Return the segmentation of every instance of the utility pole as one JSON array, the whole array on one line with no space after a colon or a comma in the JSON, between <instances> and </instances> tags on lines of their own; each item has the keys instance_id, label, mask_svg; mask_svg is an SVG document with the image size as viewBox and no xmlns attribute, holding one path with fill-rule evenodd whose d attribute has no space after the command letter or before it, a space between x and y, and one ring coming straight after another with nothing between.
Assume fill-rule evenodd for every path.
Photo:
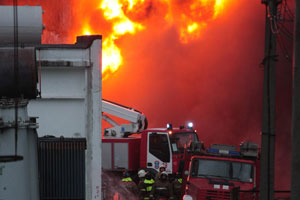
<instances>
[{"instance_id":1,"label":"utility pole","mask_svg":"<svg viewBox=\"0 0 300 200\"><path fill-rule=\"evenodd\" d=\"M276 63L277 59L276 52L276 35L278 31L277 26L277 5L281 2L278 0L262 0L262 3L266 5L266 11L265 34L265 56L263 61L264 69L263 101L263 113L262 124L261 147L261 165L260 188L260 194L259 196L260 200L274 200L274 168L275 146L275 116L276 106L275 102L276 94Z\"/></svg>"},{"instance_id":2,"label":"utility pole","mask_svg":"<svg viewBox=\"0 0 300 200\"><path fill-rule=\"evenodd\" d=\"M292 140L291 142L292 146L292 150L291 183L291 199L296 200L300 199L300 170L299 172L300 166L300 91L300 35L300 1L296 0L295 19L295 23L294 28L295 26L294 37L294 64L293 95L293 100L292 133Z\"/></svg>"}]
</instances>

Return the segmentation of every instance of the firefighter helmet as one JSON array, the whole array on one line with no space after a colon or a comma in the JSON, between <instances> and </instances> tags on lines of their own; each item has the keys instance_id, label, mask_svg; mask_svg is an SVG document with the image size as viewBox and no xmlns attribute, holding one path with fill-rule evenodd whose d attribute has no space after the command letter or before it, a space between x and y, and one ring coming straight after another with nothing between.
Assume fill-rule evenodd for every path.
<instances>
[{"instance_id":1,"label":"firefighter helmet","mask_svg":"<svg viewBox=\"0 0 300 200\"><path fill-rule=\"evenodd\" d=\"M162 180L167 180L168 176L167 172L164 171L161 173L159 178Z\"/></svg>"},{"instance_id":2,"label":"firefighter helmet","mask_svg":"<svg viewBox=\"0 0 300 200\"><path fill-rule=\"evenodd\" d=\"M166 167L164 163L161 163L159 169L160 173L161 172L166 170Z\"/></svg>"},{"instance_id":3,"label":"firefighter helmet","mask_svg":"<svg viewBox=\"0 0 300 200\"><path fill-rule=\"evenodd\" d=\"M141 169L143 170L139 170L138 173L138 177L141 178L145 177L146 173L145 170Z\"/></svg>"}]
</instances>

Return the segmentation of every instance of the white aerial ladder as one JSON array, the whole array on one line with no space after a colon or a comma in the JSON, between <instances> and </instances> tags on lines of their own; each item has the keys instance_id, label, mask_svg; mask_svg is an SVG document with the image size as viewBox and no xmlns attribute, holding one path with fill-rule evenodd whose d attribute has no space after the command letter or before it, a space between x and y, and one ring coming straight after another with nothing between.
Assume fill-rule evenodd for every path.
<instances>
[{"instance_id":1,"label":"white aerial ladder","mask_svg":"<svg viewBox=\"0 0 300 200\"><path fill-rule=\"evenodd\" d=\"M104 129L104 136L121 137L126 137L134 133L139 133L143 130L147 128L147 120L144 114L132 108L128 107L103 99L102 102L102 118L114 127ZM126 120L130 122L130 124L120 124L115 121L104 113L106 113L117 117Z\"/></svg>"}]
</instances>

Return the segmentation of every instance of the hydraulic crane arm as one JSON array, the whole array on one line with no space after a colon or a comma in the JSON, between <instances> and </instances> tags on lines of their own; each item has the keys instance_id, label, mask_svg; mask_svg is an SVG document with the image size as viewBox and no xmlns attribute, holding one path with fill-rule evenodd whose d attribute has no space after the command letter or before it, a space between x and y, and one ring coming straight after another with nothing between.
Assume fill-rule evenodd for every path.
<instances>
[{"instance_id":1,"label":"hydraulic crane arm","mask_svg":"<svg viewBox=\"0 0 300 200\"><path fill-rule=\"evenodd\" d=\"M104 136L122 137L126 137L134 133L139 133L143 130L147 128L147 120L144 114L132 108L128 107L103 99L102 102L102 115L103 119L113 126L113 127L105 129L104 132ZM108 116L103 113L106 113L117 117L126 120L130 122L130 124L119 124L112 119Z\"/></svg>"}]
</instances>

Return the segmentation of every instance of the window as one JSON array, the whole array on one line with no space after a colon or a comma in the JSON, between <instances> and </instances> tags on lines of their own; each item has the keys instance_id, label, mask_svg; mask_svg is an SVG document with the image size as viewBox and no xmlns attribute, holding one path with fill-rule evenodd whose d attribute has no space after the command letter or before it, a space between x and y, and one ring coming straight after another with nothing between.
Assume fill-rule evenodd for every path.
<instances>
[{"instance_id":1,"label":"window","mask_svg":"<svg viewBox=\"0 0 300 200\"><path fill-rule=\"evenodd\" d=\"M242 182L252 182L253 180L253 167L251 164L247 163L228 161L220 160L198 159L194 159L192 165L192 171L191 175L194 177L215 178L225 179L230 180L234 180Z\"/></svg>"},{"instance_id":2,"label":"window","mask_svg":"<svg viewBox=\"0 0 300 200\"><path fill-rule=\"evenodd\" d=\"M232 164L233 173L232 176L233 179L237 179L244 182L249 182L250 179L251 181L252 173L252 166L249 164L235 162L233 163Z\"/></svg>"},{"instance_id":3,"label":"window","mask_svg":"<svg viewBox=\"0 0 300 200\"><path fill-rule=\"evenodd\" d=\"M229 171L230 173L230 167L229 163L225 162L216 161L212 160L200 160L200 161L198 169L198 174L203 174L218 177L229 178L230 176Z\"/></svg>"},{"instance_id":4,"label":"window","mask_svg":"<svg viewBox=\"0 0 300 200\"><path fill-rule=\"evenodd\" d=\"M197 134L193 132L188 132L184 133L174 133L169 137L171 137L172 145L172 149L174 153L182 153L184 152L184 148L189 147L192 142L197 142L198 140Z\"/></svg>"},{"instance_id":5,"label":"window","mask_svg":"<svg viewBox=\"0 0 300 200\"><path fill-rule=\"evenodd\" d=\"M156 157L163 162L170 162L170 154L168 138L166 134L161 134L153 133L149 135L149 151L152 155Z\"/></svg>"}]
</instances>

